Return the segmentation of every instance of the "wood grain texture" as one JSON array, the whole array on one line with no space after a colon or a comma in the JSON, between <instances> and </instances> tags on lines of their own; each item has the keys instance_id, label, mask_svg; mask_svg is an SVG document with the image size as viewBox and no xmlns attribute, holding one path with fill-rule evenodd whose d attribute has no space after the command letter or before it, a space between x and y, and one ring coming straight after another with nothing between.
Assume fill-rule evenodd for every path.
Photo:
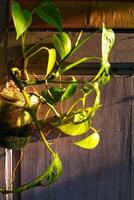
<instances>
[{"instance_id":1,"label":"wood grain texture","mask_svg":"<svg viewBox=\"0 0 134 200\"><path fill-rule=\"evenodd\" d=\"M108 26L112 28L121 28L125 29L134 28L134 3L131 1L120 1L74 1L68 0L70 1L61 0L63 1L55 1L56 4L59 8L61 12L63 19L63 24L65 29L83 29L98 28L102 26L102 23L104 23ZM52 27L41 21L38 17L34 16L33 25L32 23L32 28L47 29L51 29ZM35 0L31 1L28 1L24 0L25 1L21 1L22 6L30 9L31 10L39 1ZM12 27L11 18L10 16L10 27Z\"/></svg>"},{"instance_id":2,"label":"wood grain texture","mask_svg":"<svg viewBox=\"0 0 134 200\"><path fill-rule=\"evenodd\" d=\"M134 71L134 58L133 54L134 50L134 33L117 33L115 34L116 38L114 46L110 55L110 59L109 60L112 65L111 69L112 69L113 73L117 74L124 73L124 74L128 72L132 74ZM66 65L83 57L90 56L101 56L101 35L102 34L98 33L95 35L71 57L66 61ZM31 47L34 43L41 43L41 45L48 47L52 47L52 42L51 40L52 32L42 32L36 31L38 32L28 32L26 43L27 44L27 48ZM42 50L42 52L33 57L30 61L28 69L31 71L35 72L37 74L41 74L45 72L45 67L47 63L47 58L48 56L46 52ZM21 57L21 48L20 43L19 43L15 40L15 36L14 32L10 32L9 34L8 47L8 61L14 61ZM93 60L92 62L85 64L80 65L79 68L76 73L83 74L83 75L89 73L96 73L95 69L99 67L96 63L97 61ZM77 39L79 32L68 32L73 44L74 44ZM88 36L92 32L85 32L87 33L83 33L82 39ZM69 73L75 73L75 70L73 70Z\"/></svg>"},{"instance_id":3,"label":"wood grain texture","mask_svg":"<svg viewBox=\"0 0 134 200\"><path fill-rule=\"evenodd\" d=\"M1 148L0 149L0 186L4 186L5 188L5 175L4 177L5 173L5 150ZM4 197L1 193L0 195L0 200L5 200L5 195Z\"/></svg>"},{"instance_id":4,"label":"wood grain texture","mask_svg":"<svg viewBox=\"0 0 134 200\"><path fill-rule=\"evenodd\" d=\"M130 150L131 136L130 138L131 130L131 112L132 106L131 101L127 101L128 96L131 94L131 77L116 77L111 79L111 82L102 91L102 100L103 106L99 111L94 120L93 126L100 130L101 141L98 147L91 151L82 150L73 145L73 142L77 140L70 137L66 137L60 138L56 144L52 147L58 152L63 164L63 173L61 178L58 182L51 186L46 188L38 188L22 193L21 200L32 200L36 199L41 200L42 198L52 200L107 200L132 200L130 197ZM21 181L24 182L31 180L42 172L42 171L48 164L50 156L46 151L42 142L35 144L29 144L24 151L24 156L21 165ZM56 139L51 139L50 142L56 142ZM87 79L87 75L82 78ZM70 103L65 106L69 107ZM92 102L89 99L88 102ZM78 91L77 95L79 95Z\"/></svg>"}]
</instances>

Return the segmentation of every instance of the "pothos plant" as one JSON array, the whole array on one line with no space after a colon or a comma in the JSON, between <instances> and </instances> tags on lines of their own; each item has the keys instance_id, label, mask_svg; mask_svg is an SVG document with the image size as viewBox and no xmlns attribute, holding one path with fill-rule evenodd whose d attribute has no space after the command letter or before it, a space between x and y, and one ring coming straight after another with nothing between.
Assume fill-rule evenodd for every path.
<instances>
[{"instance_id":1,"label":"pothos plant","mask_svg":"<svg viewBox=\"0 0 134 200\"><path fill-rule=\"evenodd\" d=\"M11 9L14 26L16 33L16 40L21 39L22 48L23 66L20 68L18 64L12 66L10 70L10 84L13 87L6 87L1 92L1 108L8 105L9 108L17 109L21 109L21 115L19 111L18 114L16 124L20 128L28 124L33 123L36 125L40 136L43 141L46 148L51 155L52 160L50 166L31 182L25 184L15 188L11 191L4 188L0 188L0 192L6 194L6 193L19 192L35 187L40 186L44 187L53 183L61 176L62 170L62 164L60 159L58 153L53 150L50 143L46 138L41 128L46 124L48 124L57 129L62 133L71 136L83 135L89 131L91 131L89 135L80 140L75 142L74 144L82 148L89 149L93 149L98 145L100 137L98 131L92 126L92 121L97 111L101 106L100 97L101 93L100 88L109 82L110 78L109 72L110 66L108 59L111 50L115 39L115 35L111 29L106 29L104 24L102 28L102 41L101 45L102 49L102 57L86 57L80 58L67 66L65 61L74 54L75 54L77 50L89 40L94 34L90 34L83 39L81 31L75 43L73 45L70 38L66 32L63 32L61 16L58 8L50 0L42 0L32 11L22 8L18 1L13 1ZM61 113L57 108L57 104L61 105L75 95L77 88L81 82L76 76L70 76L70 79L66 78L62 79L64 73L73 68L77 67L79 64L87 62L91 60L97 60L100 64L100 68L96 76L86 81L81 89L80 97L70 107L66 112L62 106ZM37 15L40 19L58 29L58 32L53 34L52 39L53 48L50 48L36 44L29 48L26 45L26 37L28 33L27 30L31 26L33 15ZM48 61L46 66L43 67L45 72L43 78L38 79L35 73L31 80L31 77L28 72L29 60L34 56L41 51L47 52ZM47 107L47 112L45 113L45 117L41 122L38 118L38 111L42 104ZM87 98L93 93L95 93L95 97L93 105L87 106ZM43 83L44 87L40 93L33 87ZM28 92L27 88L29 86L33 88L33 92ZM11 144L10 148L19 149L18 145L13 148ZM47 183L45 185L41 182L46 179ZM51 112L55 117L49 117ZM60 86L56 86L58 82ZM23 148L24 144L20 147ZM54 86L51 85L52 82ZM79 107L75 105L79 105Z\"/></svg>"}]
</instances>

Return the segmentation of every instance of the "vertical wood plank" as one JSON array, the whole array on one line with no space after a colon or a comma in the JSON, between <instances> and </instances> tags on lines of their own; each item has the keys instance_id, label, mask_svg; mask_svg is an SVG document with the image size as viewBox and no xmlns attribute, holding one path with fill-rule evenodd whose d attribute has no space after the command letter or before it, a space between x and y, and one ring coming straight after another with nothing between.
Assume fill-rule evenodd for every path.
<instances>
[{"instance_id":1,"label":"vertical wood plank","mask_svg":"<svg viewBox=\"0 0 134 200\"><path fill-rule=\"evenodd\" d=\"M12 169L12 175L13 183L13 187L16 188L16 187L21 185L21 152L20 150L14 151L16 150L13 150L12 165L13 166ZM14 193L13 196L13 200L21 200L21 194L19 193Z\"/></svg>"},{"instance_id":2,"label":"vertical wood plank","mask_svg":"<svg viewBox=\"0 0 134 200\"><path fill-rule=\"evenodd\" d=\"M5 152L3 148L0 148L0 186L5 186L5 176L4 178L5 172ZM1 193L0 195L0 200L5 200L5 195L4 197Z\"/></svg>"},{"instance_id":3,"label":"vertical wood plank","mask_svg":"<svg viewBox=\"0 0 134 200\"><path fill-rule=\"evenodd\" d=\"M5 178L6 188L7 190L11 190L13 189L12 184L12 150L10 149L5 149ZM10 194L6 194L6 200L13 200L13 195L12 193Z\"/></svg>"}]
</instances>

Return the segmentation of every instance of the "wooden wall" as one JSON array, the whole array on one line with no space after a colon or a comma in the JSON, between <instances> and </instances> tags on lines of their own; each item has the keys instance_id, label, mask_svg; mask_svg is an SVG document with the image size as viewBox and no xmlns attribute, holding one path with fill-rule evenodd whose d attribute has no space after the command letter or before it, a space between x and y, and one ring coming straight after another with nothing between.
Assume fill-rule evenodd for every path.
<instances>
[{"instance_id":1,"label":"wooden wall","mask_svg":"<svg viewBox=\"0 0 134 200\"><path fill-rule=\"evenodd\" d=\"M134 33L116 33L116 43L110 56L110 60L112 67L112 75L111 82L102 89L102 102L103 106L99 111L94 121L94 125L96 128L101 130L101 141L98 147L91 151L83 150L73 145L73 141L76 141L70 137L61 137L53 148L58 152L63 164L63 174L60 180L52 186L45 188L38 188L27 191L18 196L14 196L14 199L29 200L40 199L59 200L90 200L132 200L134 195L133 192L133 143L133 94L134 89L133 82L133 75L134 58L133 54L134 50ZM23 183L34 178L36 176L40 174L44 167L48 166L49 159L49 155L45 150L42 142L38 143L32 143L27 146L23 152L23 156L21 164L18 170L18 179L16 183ZM100 45L101 34L96 34L96 36L84 46L80 49L78 53L68 61L70 63L80 57L88 55L100 55ZM78 70L70 72L86 80L88 78L97 71L96 63L88 63L85 65L81 65ZM9 60L17 58L20 54L18 50L18 46L15 41L14 36L14 32L9 33L8 50L8 58ZM30 62L30 70L32 70L39 75L40 75L46 62L43 55L41 54L32 59ZM29 32L27 41L28 45L42 40L52 33L38 32ZM72 41L76 40L78 33L76 32L69 32ZM50 45L50 39L46 39L44 44L45 46ZM14 154L14 155L18 161L20 152L14 153ZM50 142L56 142L56 138L50 137ZM83 37L90 33L85 32ZM77 92L76 98L79 97L79 92ZM71 106L67 104L66 107ZM89 106L91 101L89 100Z\"/></svg>"}]
</instances>

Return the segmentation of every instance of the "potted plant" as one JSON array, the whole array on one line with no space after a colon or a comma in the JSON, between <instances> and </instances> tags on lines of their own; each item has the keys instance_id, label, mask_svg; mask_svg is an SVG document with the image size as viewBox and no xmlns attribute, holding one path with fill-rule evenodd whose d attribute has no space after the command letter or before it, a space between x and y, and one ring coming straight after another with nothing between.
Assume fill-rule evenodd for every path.
<instances>
[{"instance_id":1,"label":"potted plant","mask_svg":"<svg viewBox=\"0 0 134 200\"><path fill-rule=\"evenodd\" d=\"M52 159L50 166L38 177L31 182L15 188L11 191L9 191L4 188L0 188L1 193L21 192L28 189L39 186L44 186L49 185L57 180L60 176L62 172L62 164L58 154L53 151L43 132L43 127L47 124L57 129L64 134L71 136L83 135L89 131L91 131L91 133L83 139L75 142L74 144L82 148L89 149L95 148L99 142L99 132L92 126L92 121L97 111L101 106L100 95L101 93L100 88L109 82L110 78L109 72L110 66L108 59L111 50L114 43L115 36L111 29L106 29L104 23L102 29L102 57L83 57L68 65L64 64L66 60L78 51L79 48L87 42L94 34L91 34L85 38L82 38L82 31L73 45L68 34L63 31L61 16L58 8L49 0L42 0L32 11L22 8L18 1L13 0L11 9L14 26L16 33L16 41L21 38L22 52L22 56L19 60L23 64L21 67L19 62L11 64L10 71L10 79L6 87L0 92L1 100L1 115L3 112L6 117L5 126L12 128L10 134L7 134L7 130L3 128L0 141L0 145L5 148L19 149L24 148L26 144L30 141L31 136L28 131L33 124L37 127L40 137L43 141L45 146L51 155ZM52 40L52 48L40 44L36 44L29 48L27 48L26 41L27 31L31 25L33 15L37 15L40 19L58 29L58 33L53 33ZM91 79L91 78L87 81L77 79L74 75L63 79L63 75L69 70L78 66L79 64L87 62L91 60L96 60L100 62L100 68L96 76ZM27 69L31 58L41 51L47 52L48 62L42 79L38 79L37 75L30 76ZM77 90L81 82L84 83L82 88L80 97L70 107L67 111L64 111L64 102L68 101L71 97L75 96ZM38 112L42 105L47 106L47 111L43 120L38 120ZM86 102L87 98L94 92L95 96L93 105L87 106ZM35 85L44 84L44 89L40 92L35 89ZM47 181L46 185L42 185L42 180L46 179ZM8 120L9 115L14 115L13 121L11 117L9 121ZM61 110L57 110L57 105L60 104ZM32 92L27 89L28 87L32 87ZM15 128L17 131L13 132Z\"/></svg>"}]
</instances>

